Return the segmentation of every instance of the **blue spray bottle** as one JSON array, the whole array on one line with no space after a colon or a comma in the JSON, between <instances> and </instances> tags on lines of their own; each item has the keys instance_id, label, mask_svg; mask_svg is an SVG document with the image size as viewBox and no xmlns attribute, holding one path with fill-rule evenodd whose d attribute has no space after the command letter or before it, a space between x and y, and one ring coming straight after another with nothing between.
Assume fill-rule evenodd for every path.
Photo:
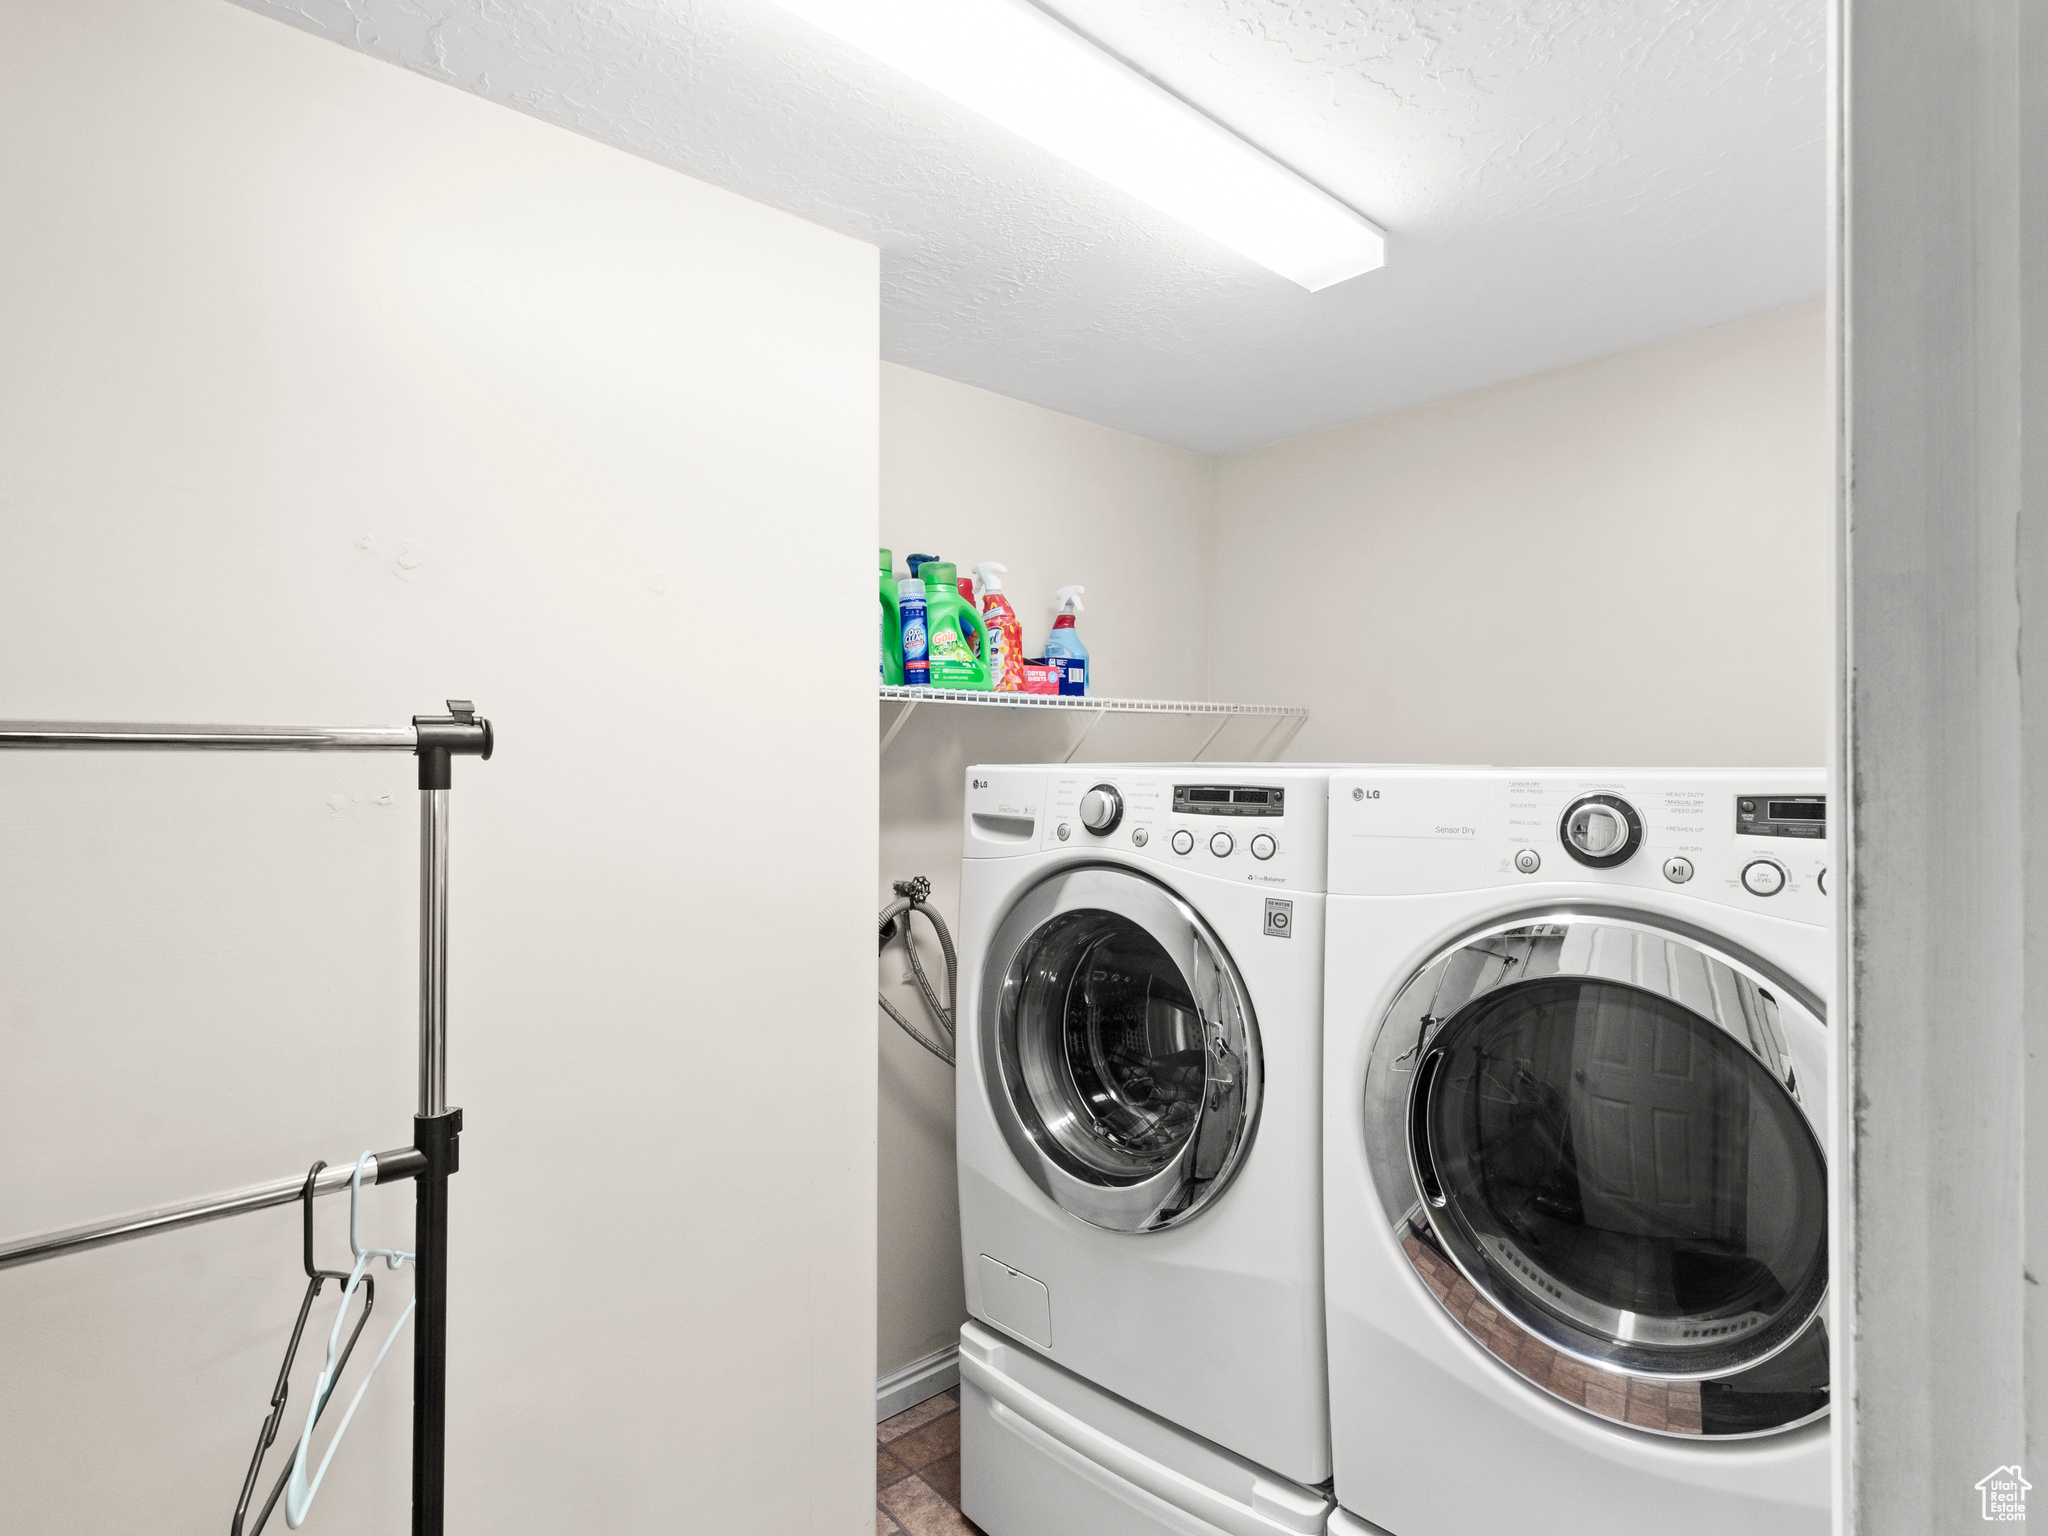
<instances>
[{"instance_id":1,"label":"blue spray bottle","mask_svg":"<svg viewBox=\"0 0 2048 1536\"><path fill-rule=\"evenodd\" d=\"M930 682L927 607L924 584L915 576L902 580L898 586L903 685L917 687L928 686Z\"/></svg>"},{"instance_id":2,"label":"blue spray bottle","mask_svg":"<svg viewBox=\"0 0 2048 1536\"><path fill-rule=\"evenodd\" d=\"M1060 608L1045 647L1046 660L1059 669L1059 692L1064 695L1085 695L1088 690L1089 655L1075 625L1075 616L1084 609L1079 599L1086 588L1077 585L1060 588L1056 596Z\"/></svg>"}]
</instances>

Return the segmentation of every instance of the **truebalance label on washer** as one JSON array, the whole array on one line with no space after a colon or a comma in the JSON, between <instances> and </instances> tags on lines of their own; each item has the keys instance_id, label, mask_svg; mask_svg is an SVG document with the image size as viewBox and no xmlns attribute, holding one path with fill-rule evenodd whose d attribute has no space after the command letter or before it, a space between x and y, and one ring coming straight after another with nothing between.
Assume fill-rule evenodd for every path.
<instances>
[{"instance_id":1,"label":"truebalance label on washer","mask_svg":"<svg viewBox=\"0 0 2048 1536\"><path fill-rule=\"evenodd\" d=\"M1397 891L1412 894L1473 888L1484 883L1484 829L1497 787L1483 780L1379 778L1339 778L1332 785L1330 879L1333 885L1358 894Z\"/></svg>"}]
</instances>

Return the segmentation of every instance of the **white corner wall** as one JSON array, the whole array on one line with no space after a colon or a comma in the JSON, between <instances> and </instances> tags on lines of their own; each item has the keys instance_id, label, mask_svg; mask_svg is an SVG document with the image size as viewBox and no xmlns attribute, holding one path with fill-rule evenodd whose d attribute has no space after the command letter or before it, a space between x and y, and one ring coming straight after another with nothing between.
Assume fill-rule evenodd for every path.
<instances>
[{"instance_id":1,"label":"white corner wall","mask_svg":"<svg viewBox=\"0 0 2048 1536\"><path fill-rule=\"evenodd\" d=\"M452 1199L449 1530L464 1533L713 1530L848 1536L871 1529L875 1142L867 938L876 857L866 592L790 575L862 569L876 536L877 258L872 249L214 0L15 0L0 10L0 532L0 717L394 723L465 693L499 723L496 760L458 763L454 788L451 1096L469 1119ZM8 758L0 763L0 1236L52 1228L405 1143L413 1107L417 802L409 758ZM296 1213L289 1208L0 1275L0 1527L41 1534L225 1529L301 1289ZM401 1343L340 1454L312 1521L332 1532L407 1528L410 1348ZM377 1192L369 1234L403 1243L411 1218L406 1190ZM342 1254L343 1200L322 1203L322 1256ZM395 1317L410 1280L383 1276L379 1316ZM292 1403L304 1404L319 1348L309 1336Z\"/></svg>"},{"instance_id":2,"label":"white corner wall","mask_svg":"<svg viewBox=\"0 0 2048 1536\"><path fill-rule=\"evenodd\" d=\"M1053 592L1070 582L1087 586L1080 624L1102 692L1139 697L1199 697L1205 667L1203 591L1211 462L1202 456L892 364L882 364L882 538L901 570L910 552L934 553L970 574L976 560L999 560L1031 654L1039 653L1054 614ZM953 1073L883 1018L880 1056L880 1328L877 1373L882 1376L952 1345L964 1313L953 1143ZM1085 717L923 705L888 748L881 784L881 848L876 908L891 898L890 882L922 873L933 881L936 907L957 927L964 768L972 762L1064 757ZM1127 720L1106 722L1089 738L1081 756L1186 756L1201 739L1188 723L1142 728ZM881 978L898 1006L919 1017L901 958L892 953ZM944 974L935 944L921 950L934 977ZM881 707L885 727L899 706Z\"/></svg>"},{"instance_id":3,"label":"white corner wall","mask_svg":"<svg viewBox=\"0 0 2048 1536\"><path fill-rule=\"evenodd\" d=\"M1828 729L1828 429L1823 311L1818 302L1240 454L1212 460L893 365L883 365L883 536L900 562L913 548L969 565L986 554L1005 560L1030 649L1043 639L1055 586L1088 583L1083 629L1108 694L1308 704L1312 718L1286 755L1297 761L1478 761L1720 766L1821 763ZM962 1315L950 1072L885 1021L881 1035L879 1374L887 1374L947 1346ZM1064 756L1077 723L925 706L892 742L882 768L879 906L894 879L925 873L948 920L957 912L961 770L971 761L1032 761ZM1110 720L1086 738L1080 760L1181 759L1198 747L1208 728ZM880 979L900 1008L917 1006L893 953ZM1211 759L1243 754L1253 733L1218 741Z\"/></svg>"},{"instance_id":4,"label":"white corner wall","mask_svg":"<svg viewBox=\"0 0 2048 1536\"><path fill-rule=\"evenodd\" d=\"M1208 682L1212 698L1307 703L1313 715L1288 754L1296 760L1665 765L1816 765L1824 761L1828 716L1828 430L1823 307L1817 302L1224 458L1217 463Z\"/></svg>"}]
</instances>

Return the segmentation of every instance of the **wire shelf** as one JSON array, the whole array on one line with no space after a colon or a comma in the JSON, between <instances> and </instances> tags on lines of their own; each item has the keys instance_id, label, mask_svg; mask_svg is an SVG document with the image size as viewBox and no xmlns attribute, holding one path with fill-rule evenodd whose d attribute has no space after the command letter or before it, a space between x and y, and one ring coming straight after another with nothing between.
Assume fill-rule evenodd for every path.
<instances>
[{"instance_id":1,"label":"wire shelf","mask_svg":"<svg viewBox=\"0 0 2048 1536\"><path fill-rule=\"evenodd\" d=\"M911 703L953 703L981 706L1094 710L1123 713L1187 715L1306 716L1308 712L1304 706L1113 698L1100 696L1046 695L883 685L879 689L880 700Z\"/></svg>"},{"instance_id":2,"label":"wire shelf","mask_svg":"<svg viewBox=\"0 0 2048 1536\"><path fill-rule=\"evenodd\" d=\"M901 705L879 745L884 754L916 708L929 703L988 708L1062 711L1087 715L1087 721L1065 756L1069 761L1098 721L1111 714L1216 719L1216 727L1193 756L1197 761L1234 717L1262 718L1272 723L1257 748L1270 757L1282 752L1310 714L1306 706L1122 698L1099 696L1047 695L880 685L878 701Z\"/></svg>"}]
</instances>

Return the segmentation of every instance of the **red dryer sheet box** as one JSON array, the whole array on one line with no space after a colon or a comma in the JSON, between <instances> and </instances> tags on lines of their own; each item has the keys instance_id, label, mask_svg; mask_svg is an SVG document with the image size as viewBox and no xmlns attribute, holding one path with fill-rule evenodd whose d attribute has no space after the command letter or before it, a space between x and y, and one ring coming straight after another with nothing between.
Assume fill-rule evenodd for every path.
<instances>
[{"instance_id":1,"label":"red dryer sheet box","mask_svg":"<svg viewBox=\"0 0 2048 1536\"><path fill-rule=\"evenodd\" d=\"M1021 667L1023 680L1022 692L1028 695L1057 695L1059 691L1059 670L1051 664L1024 662Z\"/></svg>"}]
</instances>

